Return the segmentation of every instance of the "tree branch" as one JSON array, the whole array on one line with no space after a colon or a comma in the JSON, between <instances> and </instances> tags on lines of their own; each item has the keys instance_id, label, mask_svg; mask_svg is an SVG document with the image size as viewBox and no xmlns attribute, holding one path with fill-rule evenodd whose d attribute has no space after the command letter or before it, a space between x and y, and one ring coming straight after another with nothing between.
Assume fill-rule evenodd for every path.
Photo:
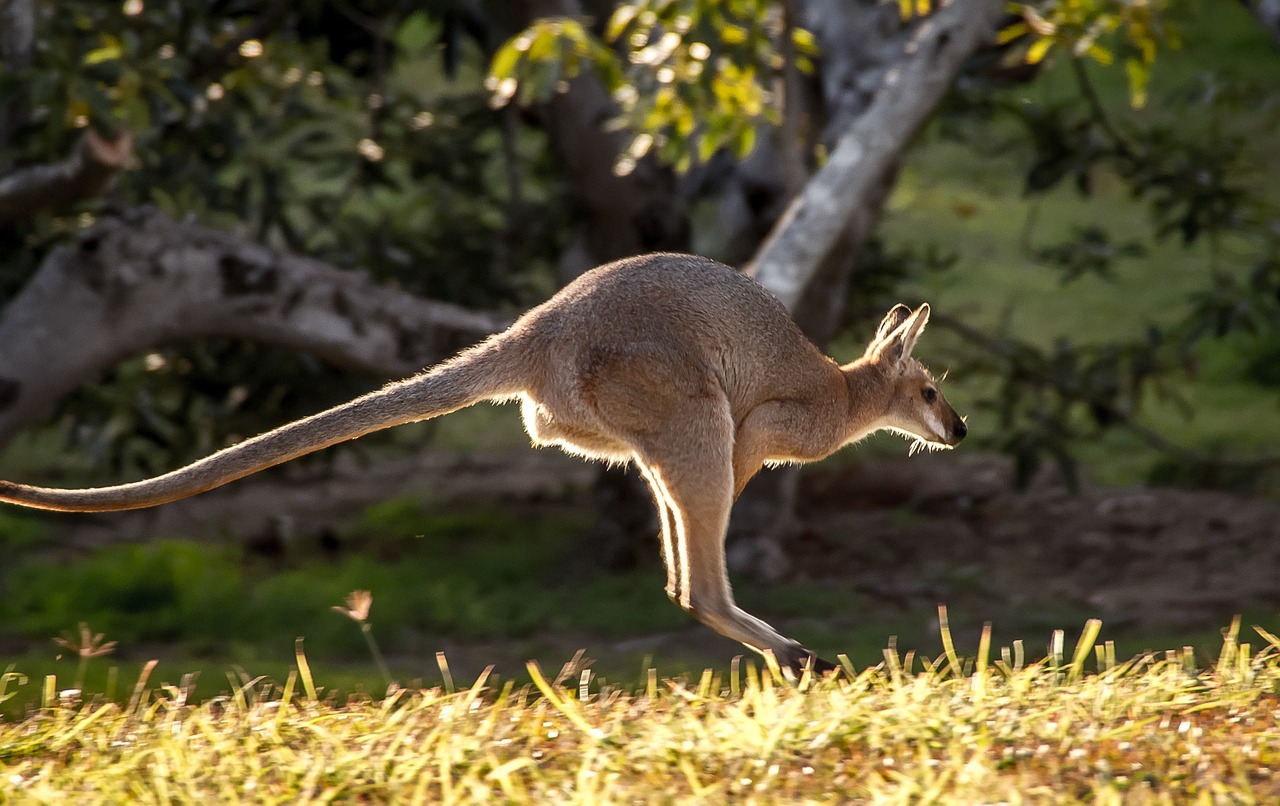
<instances>
[{"instance_id":1,"label":"tree branch","mask_svg":"<svg viewBox=\"0 0 1280 806\"><path fill-rule=\"evenodd\" d=\"M28 216L35 210L60 207L68 203L97 196L112 176L129 162L133 155L131 133L124 131L113 141L108 141L92 130L86 130L68 159L56 164L23 168L0 179L0 225Z\"/></svg>"},{"instance_id":2,"label":"tree branch","mask_svg":"<svg viewBox=\"0 0 1280 806\"><path fill-rule=\"evenodd\" d=\"M828 255L832 252L867 199L874 198L873 188L890 172L907 144L939 102L968 57L992 37L1004 5L998 0L952 0L920 24L905 46L902 59L887 75L871 106L840 135L830 157L788 209L754 259L749 271L793 310Z\"/></svg>"},{"instance_id":3,"label":"tree branch","mask_svg":"<svg viewBox=\"0 0 1280 806\"><path fill-rule=\"evenodd\" d=\"M1255 17L1270 35L1278 46L1280 46L1280 0L1245 0L1245 5L1251 10Z\"/></svg>"},{"instance_id":4,"label":"tree branch","mask_svg":"<svg viewBox=\"0 0 1280 806\"><path fill-rule=\"evenodd\" d=\"M1083 58L1071 54L1070 61L1076 82L1096 123L1111 140L1118 156L1131 159L1133 152L1126 140L1112 122L1088 74Z\"/></svg>"},{"instance_id":5,"label":"tree branch","mask_svg":"<svg viewBox=\"0 0 1280 806\"><path fill-rule=\"evenodd\" d=\"M86 229L75 245L51 252L28 285L0 313L0 446L48 413L57 399L121 360L165 344L196 337L221 336L268 342L305 350L334 363L385 377L405 377L508 325L510 319L497 313L471 311L376 284L366 276L264 246L237 235L188 222L179 222L154 209L140 207Z\"/></svg>"}]
</instances>

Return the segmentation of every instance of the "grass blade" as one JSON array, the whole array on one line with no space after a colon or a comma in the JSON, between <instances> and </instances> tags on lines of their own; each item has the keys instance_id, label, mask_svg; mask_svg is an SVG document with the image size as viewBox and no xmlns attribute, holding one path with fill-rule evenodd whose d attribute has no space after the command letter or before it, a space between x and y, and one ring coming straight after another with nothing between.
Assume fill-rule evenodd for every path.
<instances>
[{"instance_id":1,"label":"grass blade","mask_svg":"<svg viewBox=\"0 0 1280 806\"><path fill-rule=\"evenodd\" d=\"M1100 619L1089 619L1086 623L1076 646L1068 673L1068 677L1072 682L1079 680L1083 673L1084 665L1089 656L1093 653L1094 646L1102 625Z\"/></svg>"},{"instance_id":2,"label":"grass blade","mask_svg":"<svg viewBox=\"0 0 1280 806\"><path fill-rule=\"evenodd\" d=\"M305 655L303 637L298 637L295 642L295 658L298 672L303 684L308 700L313 703L317 702L317 692L309 664Z\"/></svg>"},{"instance_id":3,"label":"grass blade","mask_svg":"<svg viewBox=\"0 0 1280 806\"><path fill-rule=\"evenodd\" d=\"M938 605L939 628L944 651L952 678L959 678L963 676L963 668L962 663L956 651L950 631L947 609L945 605Z\"/></svg>"}]
</instances>

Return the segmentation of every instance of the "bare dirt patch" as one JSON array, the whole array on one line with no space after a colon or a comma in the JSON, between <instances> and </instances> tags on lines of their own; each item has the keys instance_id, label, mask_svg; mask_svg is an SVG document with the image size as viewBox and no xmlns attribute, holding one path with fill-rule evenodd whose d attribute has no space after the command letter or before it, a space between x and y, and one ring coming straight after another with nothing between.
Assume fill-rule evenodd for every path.
<instances>
[{"instance_id":1,"label":"bare dirt patch","mask_svg":"<svg viewBox=\"0 0 1280 806\"><path fill-rule=\"evenodd\" d=\"M880 602L907 607L978 601L994 617L1037 609L1089 613L1116 627L1192 630L1226 623L1236 613L1274 613L1280 605L1280 504L1214 492L1086 484L1075 494L1050 474L1042 474L1025 492L1012 489L1010 463L998 456L952 454L868 463L841 469L816 468L806 476L803 488L804 536L792 554L796 572L819 578L843 575Z\"/></svg>"}]
</instances>

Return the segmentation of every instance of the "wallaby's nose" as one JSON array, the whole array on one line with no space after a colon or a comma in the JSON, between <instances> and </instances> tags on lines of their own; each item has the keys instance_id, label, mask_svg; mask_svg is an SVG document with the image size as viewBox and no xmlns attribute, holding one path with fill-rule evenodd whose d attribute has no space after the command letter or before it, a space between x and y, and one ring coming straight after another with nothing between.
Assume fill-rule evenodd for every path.
<instances>
[{"instance_id":1,"label":"wallaby's nose","mask_svg":"<svg viewBox=\"0 0 1280 806\"><path fill-rule=\"evenodd\" d=\"M953 421L952 431L954 442L958 444L967 434L967 424L957 416Z\"/></svg>"}]
</instances>

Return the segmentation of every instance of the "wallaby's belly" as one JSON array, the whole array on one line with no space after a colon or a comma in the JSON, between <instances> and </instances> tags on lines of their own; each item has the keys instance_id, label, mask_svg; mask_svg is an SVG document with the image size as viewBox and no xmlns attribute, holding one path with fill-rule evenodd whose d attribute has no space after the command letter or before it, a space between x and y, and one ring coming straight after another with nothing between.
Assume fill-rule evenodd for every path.
<instances>
[{"instance_id":1,"label":"wallaby's belly","mask_svg":"<svg viewBox=\"0 0 1280 806\"><path fill-rule=\"evenodd\" d=\"M611 460L623 459L637 436L666 429L673 418L687 417L690 402L712 397L726 402L735 421L766 400L798 396L817 381L826 360L800 332L780 302L752 280L715 261L686 256L652 255L620 261L587 273L524 318L517 328L526 338L539 366L527 393L523 411L526 427L536 443L572 447L574 452Z\"/></svg>"}]
</instances>

